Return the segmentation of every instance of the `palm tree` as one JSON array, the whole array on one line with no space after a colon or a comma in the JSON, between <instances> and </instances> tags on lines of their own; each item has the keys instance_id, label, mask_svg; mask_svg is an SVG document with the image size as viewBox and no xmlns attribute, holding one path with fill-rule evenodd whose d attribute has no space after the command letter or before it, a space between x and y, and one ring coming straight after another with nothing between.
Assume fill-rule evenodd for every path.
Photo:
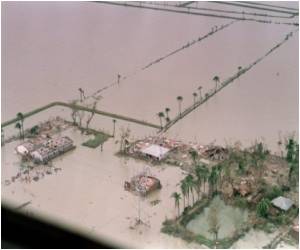
<instances>
[{"instance_id":1,"label":"palm tree","mask_svg":"<svg viewBox=\"0 0 300 250\"><path fill-rule=\"evenodd\" d=\"M202 183L206 180L204 178L205 174L205 172L204 174L205 168L201 165L199 164L195 166L195 173L197 178L196 180L200 187L200 191L201 191L201 187Z\"/></svg>"},{"instance_id":2,"label":"palm tree","mask_svg":"<svg viewBox=\"0 0 300 250\"><path fill-rule=\"evenodd\" d=\"M174 199L175 205L175 210L177 207L177 217L179 217L180 213L180 205L179 207L180 203L181 195L179 193L175 192L174 192L171 197L175 198Z\"/></svg>"},{"instance_id":3,"label":"palm tree","mask_svg":"<svg viewBox=\"0 0 300 250\"><path fill-rule=\"evenodd\" d=\"M19 122L15 124L15 129L16 127L19 131L20 137L21 140L22 136L21 123L20 124Z\"/></svg>"},{"instance_id":4,"label":"palm tree","mask_svg":"<svg viewBox=\"0 0 300 250\"><path fill-rule=\"evenodd\" d=\"M220 78L217 76L216 75L213 79L213 81L217 82L216 83L216 87L215 88L217 89L219 81L220 81Z\"/></svg>"},{"instance_id":5,"label":"palm tree","mask_svg":"<svg viewBox=\"0 0 300 250\"><path fill-rule=\"evenodd\" d=\"M115 137L115 128L116 120L115 119L111 120L113 121L113 137Z\"/></svg>"},{"instance_id":6,"label":"palm tree","mask_svg":"<svg viewBox=\"0 0 300 250\"><path fill-rule=\"evenodd\" d=\"M209 176L209 171L206 166L201 164L202 165L198 164L195 168L195 173L197 178L196 179L197 184L198 184L200 189L199 192L201 191L201 185L203 185L203 193L205 193L205 186Z\"/></svg>"},{"instance_id":7,"label":"palm tree","mask_svg":"<svg viewBox=\"0 0 300 250\"><path fill-rule=\"evenodd\" d=\"M203 183L203 191L205 194L205 187L206 183L208 180L209 175L209 171L207 167L205 166L200 166L199 169L196 168L196 175L200 177L201 174L201 178ZM198 171L198 174L197 172Z\"/></svg>"},{"instance_id":8,"label":"palm tree","mask_svg":"<svg viewBox=\"0 0 300 250\"><path fill-rule=\"evenodd\" d=\"M82 88L79 88L78 90L80 94L80 100L82 103L83 99L84 92Z\"/></svg>"},{"instance_id":9,"label":"palm tree","mask_svg":"<svg viewBox=\"0 0 300 250\"><path fill-rule=\"evenodd\" d=\"M197 94L195 91L193 94L194 101L194 105L195 107Z\"/></svg>"},{"instance_id":10,"label":"palm tree","mask_svg":"<svg viewBox=\"0 0 300 250\"><path fill-rule=\"evenodd\" d=\"M160 112L157 114L160 120L160 124L161 128L163 127L162 124L162 118L164 117L164 113L162 112Z\"/></svg>"},{"instance_id":11,"label":"palm tree","mask_svg":"<svg viewBox=\"0 0 300 250\"><path fill-rule=\"evenodd\" d=\"M217 167L213 167L208 179L210 185L210 189L209 191L211 196L215 191L216 186L218 179L218 172L216 168Z\"/></svg>"},{"instance_id":12,"label":"palm tree","mask_svg":"<svg viewBox=\"0 0 300 250\"><path fill-rule=\"evenodd\" d=\"M165 108L166 116L168 119L169 117L170 108L166 107L168 108Z\"/></svg>"},{"instance_id":13,"label":"palm tree","mask_svg":"<svg viewBox=\"0 0 300 250\"><path fill-rule=\"evenodd\" d=\"M189 153L191 156L194 164L196 164L196 161L198 156L198 152L195 150L191 150Z\"/></svg>"},{"instance_id":14,"label":"palm tree","mask_svg":"<svg viewBox=\"0 0 300 250\"><path fill-rule=\"evenodd\" d=\"M24 115L20 112L18 112L17 115L18 120L20 120L21 130L21 136L24 140Z\"/></svg>"},{"instance_id":15,"label":"palm tree","mask_svg":"<svg viewBox=\"0 0 300 250\"><path fill-rule=\"evenodd\" d=\"M188 188L188 196L189 198L189 193L193 194L192 195L192 200L194 205L194 195L193 191L194 187L194 179L192 175L190 174L185 178L186 180L186 181Z\"/></svg>"},{"instance_id":16,"label":"palm tree","mask_svg":"<svg viewBox=\"0 0 300 250\"><path fill-rule=\"evenodd\" d=\"M221 164L220 164L216 166L217 178L216 189L217 191L221 189L219 188L221 184L222 180L222 172L223 168Z\"/></svg>"},{"instance_id":17,"label":"palm tree","mask_svg":"<svg viewBox=\"0 0 300 250\"><path fill-rule=\"evenodd\" d=\"M198 177L197 175L197 177L194 181L194 188L197 194L197 199L199 202L200 198L201 189L202 181L202 177Z\"/></svg>"},{"instance_id":18,"label":"palm tree","mask_svg":"<svg viewBox=\"0 0 300 250\"><path fill-rule=\"evenodd\" d=\"M187 195L188 189L188 187L184 178L181 182L181 185L180 186L183 197L183 205L185 209L185 199Z\"/></svg>"},{"instance_id":19,"label":"palm tree","mask_svg":"<svg viewBox=\"0 0 300 250\"><path fill-rule=\"evenodd\" d=\"M202 100L202 96L201 89L202 91L202 86L200 86L198 88L200 101Z\"/></svg>"},{"instance_id":20,"label":"palm tree","mask_svg":"<svg viewBox=\"0 0 300 250\"><path fill-rule=\"evenodd\" d=\"M183 97L182 96L178 96L177 99L179 107L179 114L181 118L181 104L183 100Z\"/></svg>"}]
</instances>

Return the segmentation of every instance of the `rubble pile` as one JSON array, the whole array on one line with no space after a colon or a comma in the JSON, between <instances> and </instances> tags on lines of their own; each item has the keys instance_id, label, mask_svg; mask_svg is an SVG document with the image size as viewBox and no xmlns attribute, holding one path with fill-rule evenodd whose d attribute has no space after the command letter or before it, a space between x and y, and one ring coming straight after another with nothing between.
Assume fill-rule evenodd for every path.
<instances>
[{"instance_id":1,"label":"rubble pile","mask_svg":"<svg viewBox=\"0 0 300 250\"><path fill-rule=\"evenodd\" d=\"M124 188L125 190L134 192L144 196L153 191L161 188L161 185L160 180L152 176L146 175L138 175L133 177L132 177L130 182L125 181Z\"/></svg>"}]
</instances>

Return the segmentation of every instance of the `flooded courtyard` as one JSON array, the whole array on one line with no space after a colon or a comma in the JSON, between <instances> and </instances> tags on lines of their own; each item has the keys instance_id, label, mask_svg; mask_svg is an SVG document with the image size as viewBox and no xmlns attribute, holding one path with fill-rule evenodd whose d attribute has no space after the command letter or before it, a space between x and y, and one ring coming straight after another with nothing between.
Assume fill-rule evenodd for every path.
<instances>
[{"instance_id":1,"label":"flooded courtyard","mask_svg":"<svg viewBox=\"0 0 300 250\"><path fill-rule=\"evenodd\" d=\"M239 229L240 231L242 227L246 222L247 224L248 214L247 210L243 210L239 208L230 206L225 204L223 200L217 195L211 202L209 206L205 208L203 212L196 217L187 224L187 229L193 232L204 236L209 239L213 240L214 236L211 232L210 219L212 211L212 209L216 209L215 214L219 230L218 233L218 239L222 239L228 237L232 237Z\"/></svg>"}]
</instances>

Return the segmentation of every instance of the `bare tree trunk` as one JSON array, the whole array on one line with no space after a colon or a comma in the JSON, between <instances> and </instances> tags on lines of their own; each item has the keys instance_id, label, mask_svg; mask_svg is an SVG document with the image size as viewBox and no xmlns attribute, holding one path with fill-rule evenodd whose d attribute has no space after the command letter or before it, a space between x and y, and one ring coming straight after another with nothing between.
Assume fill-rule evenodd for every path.
<instances>
[{"instance_id":1,"label":"bare tree trunk","mask_svg":"<svg viewBox=\"0 0 300 250\"><path fill-rule=\"evenodd\" d=\"M92 109L93 109L93 110L89 118L87 119L86 124L86 129L88 129L89 125L95 114L95 113L97 102L94 102Z\"/></svg>"}]
</instances>

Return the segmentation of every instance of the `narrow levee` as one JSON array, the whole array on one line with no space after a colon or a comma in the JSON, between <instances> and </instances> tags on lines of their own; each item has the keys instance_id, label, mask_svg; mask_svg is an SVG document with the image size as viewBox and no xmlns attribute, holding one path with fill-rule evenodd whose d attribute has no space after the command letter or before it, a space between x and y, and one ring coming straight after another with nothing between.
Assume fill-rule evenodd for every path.
<instances>
[{"instance_id":1,"label":"narrow levee","mask_svg":"<svg viewBox=\"0 0 300 250\"><path fill-rule=\"evenodd\" d=\"M88 97L94 97L96 96L103 91L111 87L116 86L121 82L119 81L123 81L153 66L158 63L159 63L168 58L200 42L220 31L230 26L240 20L235 20L225 24L218 26L212 27L211 31L210 31L204 35L197 38L192 41L188 41L186 44L179 48L177 48L171 51L165 55L151 61L144 66L130 74L120 76L120 79L115 81L100 89L96 91Z\"/></svg>"},{"instance_id":2,"label":"narrow levee","mask_svg":"<svg viewBox=\"0 0 300 250\"><path fill-rule=\"evenodd\" d=\"M97 110L79 105L66 103L62 102L53 102L44 106L31 111L23 114L23 117L26 118L34 115L38 113L46 110L55 106L60 106L67 107L74 110L79 110L89 112L93 112L96 114L106 116L113 118L131 122L142 125L154 128L160 129L161 127L158 125L126 116L112 113L104 111ZM16 122L20 119L16 117L1 124L2 129L3 128Z\"/></svg>"},{"instance_id":3,"label":"narrow levee","mask_svg":"<svg viewBox=\"0 0 300 250\"><path fill-rule=\"evenodd\" d=\"M251 68L261 61L270 54L277 49L286 42L288 41L289 37L290 37L295 33L299 30L298 29L288 33L283 40L278 43L262 56L260 57L252 63L245 67L241 69L236 73L232 76L223 81L219 86L214 89L212 89L207 93L206 93L205 97L197 101L192 105L188 107L182 112L179 114L172 120L166 124L160 132L165 132L169 129L177 122L181 119L206 102L212 97L220 91L229 84L240 77L242 75L249 71Z\"/></svg>"}]
</instances>

